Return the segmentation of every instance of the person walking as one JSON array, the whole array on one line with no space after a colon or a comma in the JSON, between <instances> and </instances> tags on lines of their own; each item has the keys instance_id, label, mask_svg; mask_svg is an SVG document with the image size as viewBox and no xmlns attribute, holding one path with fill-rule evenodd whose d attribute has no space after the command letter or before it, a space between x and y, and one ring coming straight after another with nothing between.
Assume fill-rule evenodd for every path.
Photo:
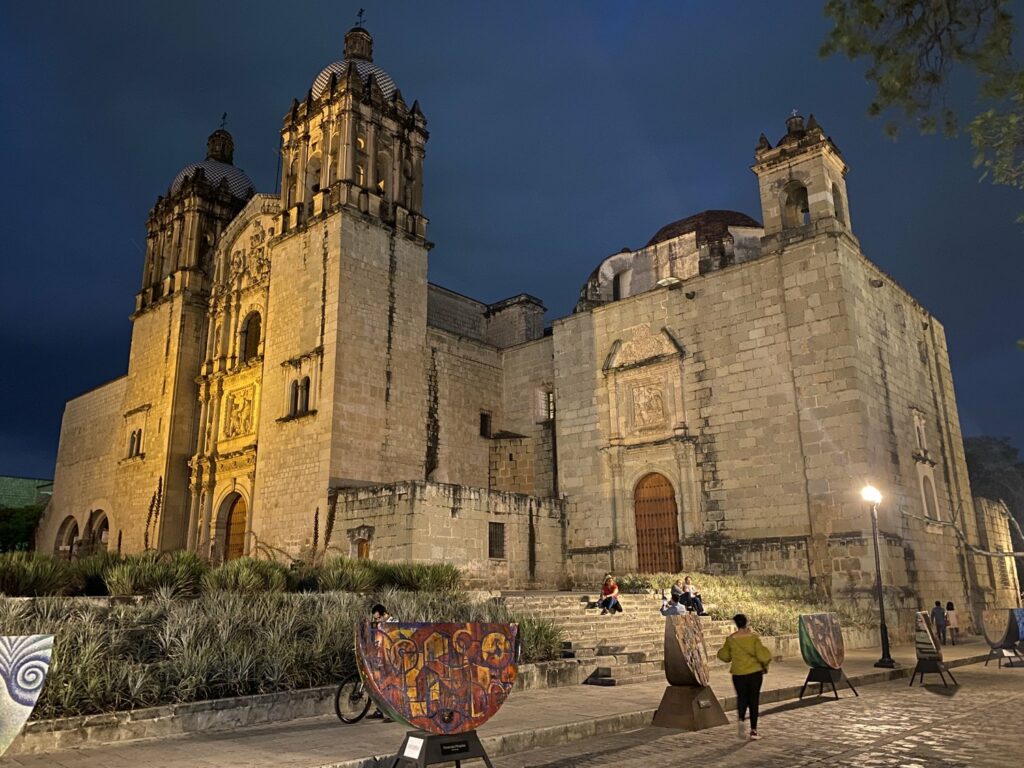
<instances>
[{"instance_id":1,"label":"person walking","mask_svg":"<svg viewBox=\"0 0 1024 768\"><path fill-rule=\"evenodd\" d=\"M759 637L748 628L748 618L743 614L738 614L733 617L737 630L729 636L717 654L719 660L730 663L730 671L737 696L738 719L737 723L738 735L741 739L747 737L745 721L749 709L750 725L749 738L754 741L761 738L758 731L759 699L764 674L768 671L772 656Z\"/></svg>"},{"instance_id":2,"label":"person walking","mask_svg":"<svg viewBox=\"0 0 1024 768\"><path fill-rule=\"evenodd\" d=\"M947 643L947 623L946 612L942 606L941 601L936 600L934 606L931 610L931 615L933 623L941 644L944 645Z\"/></svg>"},{"instance_id":3,"label":"person walking","mask_svg":"<svg viewBox=\"0 0 1024 768\"><path fill-rule=\"evenodd\" d=\"M946 625L949 632L949 638L952 645L956 645L959 634L959 625L957 613L953 601L948 601L946 607Z\"/></svg>"}]
</instances>

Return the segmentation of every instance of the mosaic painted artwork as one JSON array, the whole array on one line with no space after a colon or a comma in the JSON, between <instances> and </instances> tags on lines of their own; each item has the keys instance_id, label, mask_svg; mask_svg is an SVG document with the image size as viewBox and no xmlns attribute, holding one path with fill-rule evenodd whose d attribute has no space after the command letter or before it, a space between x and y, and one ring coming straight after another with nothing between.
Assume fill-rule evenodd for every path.
<instances>
[{"instance_id":1,"label":"mosaic painted artwork","mask_svg":"<svg viewBox=\"0 0 1024 768\"><path fill-rule=\"evenodd\" d=\"M0 636L0 673L4 684L0 693L0 756L4 753L19 733L33 710L42 690L51 659L53 643L53 635L28 635L24 636Z\"/></svg>"},{"instance_id":2,"label":"mosaic painted artwork","mask_svg":"<svg viewBox=\"0 0 1024 768\"><path fill-rule=\"evenodd\" d=\"M916 656L918 660L927 659L942 660L941 646L931 616L926 612L916 612L915 629L915 644Z\"/></svg>"},{"instance_id":3,"label":"mosaic painted artwork","mask_svg":"<svg viewBox=\"0 0 1024 768\"><path fill-rule=\"evenodd\" d=\"M1024 609L1020 608L1011 609L1013 615L1017 626L1017 632L1016 639L1018 643L1024 642Z\"/></svg>"},{"instance_id":4,"label":"mosaic painted artwork","mask_svg":"<svg viewBox=\"0 0 1024 768\"><path fill-rule=\"evenodd\" d=\"M675 686L706 686L710 683L708 656L700 620L695 614L667 615L664 642L664 660L666 677L669 684Z\"/></svg>"},{"instance_id":5,"label":"mosaic painted artwork","mask_svg":"<svg viewBox=\"0 0 1024 768\"><path fill-rule=\"evenodd\" d=\"M1018 609L985 609L982 616L984 632L986 640L993 649L1013 649L1023 636L1018 613L1024 614L1024 610Z\"/></svg>"},{"instance_id":6,"label":"mosaic painted artwork","mask_svg":"<svg viewBox=\"0 0 1024 768\"><path fill-rule=\"evenodd\" d=\"M801 653L805 662L810 667L840 669L845 659L845 648L841 628L837 617L830 613L820 613L818 614L802 614L799 618L799 634Z\"/></svg>"},{"instance_id":7,"label":"mosaic painted artwork","mask_svg":"<svg viewBox=\"0 0 1024 768\"><path fill-rule=\"evenodd\" d=\"M395 622L376 625L364 623L356 631L356 656L360 673L375 702L393 719L435 734L456 734L479 728L497 712L510 693L517 674L519 658L518 627L514 624L470 623L409 623Z\"/></svg>"}]
</instances>

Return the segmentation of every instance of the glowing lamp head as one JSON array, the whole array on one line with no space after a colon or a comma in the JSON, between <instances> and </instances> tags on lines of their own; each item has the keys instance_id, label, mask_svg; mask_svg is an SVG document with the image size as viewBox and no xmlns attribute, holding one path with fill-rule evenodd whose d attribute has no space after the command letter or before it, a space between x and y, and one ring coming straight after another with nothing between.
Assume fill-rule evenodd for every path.
<instances>
[{"instance_id":1,"label":"glowing lamp head","mask_svg":"<svg viewBox=\"0 0 1024 768\"><path fill-rule=\"evenodd\" d=\"M866 485L861 491L861 495L864 501L876 505L880 503L882 499L882 495L878 489L870 485Z\"/></svg>"}]
</instances>

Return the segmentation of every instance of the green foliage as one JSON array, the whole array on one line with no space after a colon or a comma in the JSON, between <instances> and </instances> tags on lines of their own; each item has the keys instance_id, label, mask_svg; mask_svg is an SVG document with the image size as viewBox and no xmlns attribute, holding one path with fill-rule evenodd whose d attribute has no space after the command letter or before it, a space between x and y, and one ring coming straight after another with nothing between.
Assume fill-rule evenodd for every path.
<instances>
[{"instance_id":1,"label":"green foliage","mask_svg":"<svg viewBox=\"0 0 1024 768\"><path fill-rule=\"evenodd\" d=\"M21 597L59 594L76 591L76 577L66 560L47 556L40 557L31 552L18 552L0 553L0 593L12 597Z\"/></svg>"},{"instance_id":2,"label":"green foliage","mask_svg":"<svg viewBox=\"0 0 1024 768\"><path fill-rule=\"evenodd\" d=\"M472 602L463 594L387 592L362 597L348 593L313 594L210 592L194 600L178 600L165 588L144 604L100 605L56 597L24 602L0 601L0 625L9 634L55 634L55 647L48 679L33 716L37 719L93 714L115 710L303 688L333 684L354 670L353 638L356 623L369 616L369 607L383 601L399 619L415 621L508 621L517 619L495 601ZM560 654L561 634L545 620L521 618L524 659L554 658Z\"/></svg>"},{"instance_id":3,"label":"green foliage","mask_svg":"<svg viewBox=\"0 0 1024 768\"><path fill-rule=\"evenodd\" d=\"M263 592L285 592L288 588L291 575L287 567L274 561L244 557L230 561L204 574L203 581L204 589L208 591L218 590L253 594Z\"/></svg>"},{"instance_id":4,"label":"green foliage","mask_svg":"<svg viewBox=\"0 0 1024 768\"><path fill-rule=\"evenodd\" d=\"M0 507L0 552L23 551L32 549L35 529L45 505L39 505L17 508L10 508Z\"/></svg>"},{"instance_id":5,"label":"green foliage","mask_svg":"<svg viewBox=\"0 0 1024 768\"><path fill-rule=\"evenodd\" d=\"M72 560L70 564L71 570L77 574L77 580L82 594L89 596L105 596L110 594L106 581L107 570L122 562L122 558L115 553L102 552Z\"/></svg>"},{"instance_id":6,"label":"green foliage","mask_svg":"<svg viewBox=\"0 0 1024 768\"><path fill-rule=\"evenodd\" d=\"M961 119L946 101L949 82L959 68L972 71L977 77L979 102L984 108L966 125L975 149L974 165L984 167L983 178L1024 189L1024 70L1011 54L1015 26L1006 0L827 0L824 11L836 24L820 50L823 56L841 53L852 59L868 58L867 78L875 85L876 95L867 112L874 117L891 110L902 113L902 119L915 121L920 131L929 133L941 129L948 136L956 135ZM893 120L885 128L894 137L900 126Z\"/></svg>"},{"instance_id":7,"label":"green foliage","mask_svg":"<svg viewBox=\"0 0 1024 768\"><path fill-rule=\"evenodd\" d=\"M318 579L318 586L321 591L343 591L361 593L370 592L378 586L378 573L368 565L369 561L340 557L326 562L319 570Z\"/></svg>"},{"instance_id":8,"label":"green foliage","mask_svg":"<svg viewBox=\"0 0 1024 768\"><path fill-rule=\"evenodd\" d=\"M875 620L873 612L860 609L846 601L827 602L823 600L802 580L782 575L754 576L723 576L699 573L687 574L658 573L654 574L626 574L617 580L621 591L638 593L668 591L676 580L690 574L709 613L714 619L727 620L738 613L746 614L753 629L764 634L775 635L796 633L798 616L803 613L832 612L837 614L843 626L873 627Z\"/></svg>"},{"instance_id":9,"label":"green foliage","mask_svg":"<svg viewBox=\"0 0 1024 768\"><path fill-rule=\"evenodd\" d=\"M194 552L178 551L171 553L145 552L141 554L127 557L105 570L105 581L109 594L117 596L140 595L150 595L161 589L168 590L177 597L194 597L201 593L205 573L209 568Z\"/></svg>"},{"instance_id":10,"label":"green foliage","mask_svg":"<svg viewBox=\"0 0 1024 768\"><path fill-rule=\"evenodd\" d=\"M461 583L461 572L454 566L447 563L427 563L363 561L371 563L370 567L377 573L378 585L402 590L432 592L447 592L457 590Z\"/></svg>"},{"instance_id":11,"label":"green foliage","mask_svg":"<svg viewBox=\"0 0 1024 768\"><path fill-rule=\"evenodd\" d=\"M524 664L561 658L564 635L562 629L547 619L529 616L514 616L510 619L519 625L519 635L522 645L522 653L521 660Z\"/></svg>"}]
</instances>

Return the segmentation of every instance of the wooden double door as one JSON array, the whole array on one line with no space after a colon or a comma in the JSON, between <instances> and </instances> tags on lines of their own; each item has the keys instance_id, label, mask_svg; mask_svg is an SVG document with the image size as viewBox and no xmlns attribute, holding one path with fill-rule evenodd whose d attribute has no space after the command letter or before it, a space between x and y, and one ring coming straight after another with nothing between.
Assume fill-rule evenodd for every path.
<instances>
[{"instance_id":1,"label":"wooden double door","mask_svg":"<svg viewBox=\"0 0 1024 768\"><path fill-rule=\"evenodd\" d=\"M666 477L656 472L645 476L637 483L634 493L634 507L637 548L637 568L639 573L678 573L682 568L679 541L678 515L674 488Z\"/></svg>"}]
</instances>

